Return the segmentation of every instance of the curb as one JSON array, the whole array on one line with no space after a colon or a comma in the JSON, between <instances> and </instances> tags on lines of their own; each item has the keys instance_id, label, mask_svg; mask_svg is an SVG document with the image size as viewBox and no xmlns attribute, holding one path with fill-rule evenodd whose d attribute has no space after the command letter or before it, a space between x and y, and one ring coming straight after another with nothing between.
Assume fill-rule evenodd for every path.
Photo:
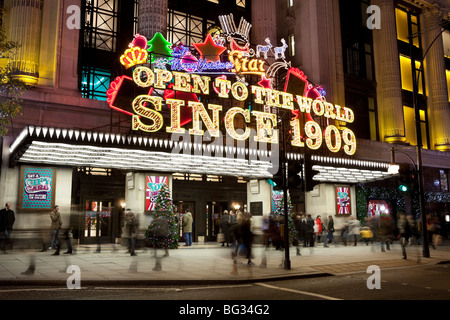
<instances>
[{"instance_id":1,"label":"curb","mask_svg":"<svg viewBox=\"0 0 450 320\"><path fill-rule=\"evenodd\" d=\"M165 280L81 280L81 284L82 288L94 286L118 286L116 287L125 286L164 286L187 285L200 285L229 284L245 284L259 282L277 281L299 279L318 278L334 276L334 274L323 272L317 272L319 273L307 274L303 274L283 276L284 275L259 278L235 279L203 279ZM25 280L19 279L21 280L6 280L0 281L0 286L3 287L31 286L38 286L67 287L66 280Z\"/></svg>"}]
</instances>

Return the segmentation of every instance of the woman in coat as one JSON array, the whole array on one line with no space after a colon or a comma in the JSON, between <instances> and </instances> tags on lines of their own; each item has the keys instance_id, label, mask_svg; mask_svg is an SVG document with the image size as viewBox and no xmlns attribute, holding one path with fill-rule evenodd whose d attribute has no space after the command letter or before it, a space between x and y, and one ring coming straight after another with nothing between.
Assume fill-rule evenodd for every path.
<instances>
[{"instance_id":1,"label":"woman in coat","mask_svg":"<svg viewBox=\"0 0 450 320\"><path fill-rule=\"evenodd\" d=\"M185 213L182 224L183 228L183 233L185 234L186 242L185 246L192 246L192 230L193 218L191 213L189 210Z\"/></svg>"}]
</instances>

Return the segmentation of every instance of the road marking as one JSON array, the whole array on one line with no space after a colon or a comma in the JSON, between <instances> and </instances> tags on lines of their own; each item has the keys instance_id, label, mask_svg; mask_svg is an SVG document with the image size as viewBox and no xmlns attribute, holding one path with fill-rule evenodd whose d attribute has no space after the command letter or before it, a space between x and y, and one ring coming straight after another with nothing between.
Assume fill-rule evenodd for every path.
<instances>
[{"instance_id":1,"label":"road marking","mask_svg":"<svg viewBox=\"0 0 450 320\"><path fill-rule=\"evenodd\" d=\"M344 300L342 299L336 298L324 295L314 293L310 292L303 291L286 288L278 287L263 283L254 283L257 285L263 286L265 287L283 291L291 292L300 294L312 296L328 300Z\"/></svg>"},{"instance_id":2,"label":"road marking","mask_svg":"<svg viewBox=\"0 0 450 320\"><path fill-rule=\"evenodd\" d=\"M198 290L219 289L230 288L234 288L251 287L250 283L247 285L227 285L213 286L191 287L182 288L176 287L95 287L92 289L97 290L151 290L161 290L176 291L181 292L179 291Z\"/></svg>"}]
</instances>

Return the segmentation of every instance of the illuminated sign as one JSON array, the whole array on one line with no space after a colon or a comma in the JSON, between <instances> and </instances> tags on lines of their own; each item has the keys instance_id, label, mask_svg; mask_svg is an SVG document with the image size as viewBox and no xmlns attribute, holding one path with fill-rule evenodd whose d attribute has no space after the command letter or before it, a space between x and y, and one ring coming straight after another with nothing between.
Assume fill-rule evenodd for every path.
<instances>
[{"instance_id":1,"label":"illuminated sign","mask_svg":"<svg viewBox=\"0 0 450 320\"><path fill-rule=\"evenodd\" d=\"M283 39L281 47L272 47L270 39L266 39L266 44L257 46L255 52L246 41L250 26L241 19L240 27L236 28L230 17L222 16L220 20L224 31L224 36L208 35L204 42L193 45L199 56L194 56L195 51L182 44L172 45L166 41L162 35L158 34L150 41L146 42L143 36L137 35L120 60L126 69L130 69L129 76L118 77L111 85L107 93L110 107L130 115L132 129L151 133L164 130L168 133L183 134L187 131L190 135L201 136L208 130L212 137L219 137L222 124L229 136L236 140L246 140L250 138L250 123L255 123L256 134L253 138L255 142L279 144L277 108L290 112L291 145L295 147L306 147L315 151L325 145L332 153L342 151L351 156L356 152L356 138L351 129L341 126L345 123L354 123L354 114L352 110L326 101L324 87L313 85L301 71L292 67L285 60L284 50L288 47ZM279 70L288 70L283 92L272 88L272 80ZM260 81L253 85L246 81L246 75L259 77ZM276 62L267 68L266 58L272 53ZM132 96L121 94L124 85L130 86L128 92L133 92ZM238 102L223 108L223 98ZM318 124L317 118L326 119L326 128ZM166 119L163 115L168 107L170 116ZM154 94L154 90L164 91L164 95ZM237 116L241 125L237 128L236 121ZM144 62L147 53L148 60Z\"/></svg>"}]
</instances>

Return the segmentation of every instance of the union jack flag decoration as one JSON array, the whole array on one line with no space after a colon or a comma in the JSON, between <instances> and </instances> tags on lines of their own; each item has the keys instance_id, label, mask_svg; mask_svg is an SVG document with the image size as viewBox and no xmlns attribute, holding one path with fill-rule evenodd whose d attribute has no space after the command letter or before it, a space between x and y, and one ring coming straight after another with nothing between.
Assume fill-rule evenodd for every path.
<instances>
[{"instance_id":1,"label":"union jack flag decoration","mask_svg":"<svg viewBox=\"0 0 450 320\"><path fill-rule=\"evenodd\" d=\"M350 210L350 204L351 206L350 199L350 187L341 186L340 187L336 187L337 202L337 214L340 215L348 215L351 213Z\"/></svg>"},{"instance_id":2,"label":"union jack flag decoration","mask_svg":"<svg viewBox=\"0 0 450 320\"><path fill-rule=\"evenodd\" d=\"M146 211L151 211L154 209L156 196L157 196L163 184L169 185L167 176L147 176L146 181Z\"/></svg>"}]
</instances>

